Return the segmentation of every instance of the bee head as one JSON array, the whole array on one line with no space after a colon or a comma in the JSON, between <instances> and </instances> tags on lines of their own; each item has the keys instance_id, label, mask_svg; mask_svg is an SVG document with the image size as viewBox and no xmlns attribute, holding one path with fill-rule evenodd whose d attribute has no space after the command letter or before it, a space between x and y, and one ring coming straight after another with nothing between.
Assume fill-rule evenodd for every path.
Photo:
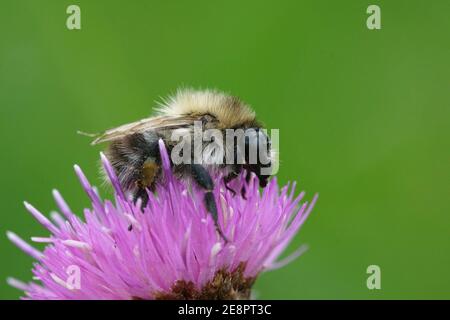
<instances>
[{"instance_id":1,"label":"bee head","mask_svg":"<svg viewBox=\"0 0 450 320\"><path fill-rule=\"evenodd\" d=\"M255 173L259 179L259 183L261 187L266 187L268 179L270 175L270 169L272 165L271 152L272 147L270 139L262 128L250 128L246 129L245 136L245 169Z\"/></svg>"}]
</instances>

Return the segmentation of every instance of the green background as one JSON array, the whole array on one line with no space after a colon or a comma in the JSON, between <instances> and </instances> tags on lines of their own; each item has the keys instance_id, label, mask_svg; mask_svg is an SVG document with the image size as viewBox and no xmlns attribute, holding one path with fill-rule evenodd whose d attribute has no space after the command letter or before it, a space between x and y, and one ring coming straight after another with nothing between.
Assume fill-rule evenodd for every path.
<instances>
[{"instance_id":1,"label":"green background","mask_svg":"<svg viewBox=\"0 0 450 320\"><path fill-rule=\"evenodd\" d=\"M19 298L20 292L7 286L4 280L8 275L29 281L32 260L17 249L3 235L10 229L27 239L31 236L45 236L46 232L23 208L22 201L26 199L46 213L56 208L51 196L51 188L58 188L77 212L89 204L73 173L72 164L78 163L94 183L100 184L98 169L98 148L89 147L90 139L76 134L77 130L95 132L147 116L157 99L175 91L178 86L213 87L233 93L251 104L268 127L280 129L280 181L297 180L309 200L316 191L320 193L319 203L293 244L308 243L311 249L302 257L283 269L262 275L255 286L260 298L311 299L450 298L450 212L449 208L450 154L449 132L450 72L450 1L213 1L92 1L2 0L0 6L0 81L1 183L0 298ZM77 4L81 6L82 31L70 31L65 27L68 4ZM382 30L371 31L366 28L366 8L370 3L381 6ZM381 266L382 289L370 291L366 286L366 267L372 264Z\"/></svg>"}]
</instances>

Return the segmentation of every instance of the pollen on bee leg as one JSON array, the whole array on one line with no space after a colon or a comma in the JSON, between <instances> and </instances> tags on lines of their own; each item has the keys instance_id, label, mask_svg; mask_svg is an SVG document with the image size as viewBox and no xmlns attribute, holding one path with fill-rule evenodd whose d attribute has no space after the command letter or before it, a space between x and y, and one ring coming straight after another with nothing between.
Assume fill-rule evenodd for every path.
<instances>
[{"instance_id":1,"label":"pollen on bee leg","mask_svg":"<svg viewBox=\"0 0 450 320\"><path fill-rule=\"evenodd\" d=\"M140 181L139 182L141 188L146 188L152 185L153 181L154 181L156 176L159 169L159 165L153 160L149 159L147 159L143 165L142 168L142 176Z\"/></svg>"}]
</instances>

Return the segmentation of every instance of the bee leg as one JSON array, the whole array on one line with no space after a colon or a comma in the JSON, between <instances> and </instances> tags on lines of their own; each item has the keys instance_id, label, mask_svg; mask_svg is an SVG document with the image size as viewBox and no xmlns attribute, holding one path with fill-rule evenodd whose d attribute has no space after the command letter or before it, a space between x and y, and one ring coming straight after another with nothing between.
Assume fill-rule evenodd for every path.
<instances>
[{"instance_id":1,"label":"bee leg","mask_svg":"<svg viewBox=\"0 0 450 320\"><path fill-rule=\"evenodd\" d=\"M138 199L141 199L141 210L143 210L147 204L149 199L147 191L145 188L138 188L136 192L133 195L133 203L136 203Z\"/></svg>"},{"instance_id":2,"label":"bee leg","mask_svg":"<svg viewBox=\"0 0 450 320\"><path fill-rule=\"evenodd\" d=\"M233 197L236 196L236 191L227 185L227 183L231 181L231 180L235 178L236 177L231 177L233 178L230 178L226 180L224 178L225 182L225 186L227 190L231 192ZM225 177L226 178L229 176Z\"/></svg>"},{"instance_id":3,"label":"bee leg","mask_svg":"<svg viewBox=\"0 0 450 320\"><path fill-rule=\"evenodd\" d=\"M242 186L241 191L241 196L246 200L247 200L246 193L246 191L245 186ZM251 176L251 172L247 171L245 179L247 183L250 181Z\"/></svg>"},{"instance_id":4,"label":"bee leg","mask_svg":"<svg viewBox=\"0 0 450 320\"><path fill-rule=\"evenodd\" d=\"M213 193L214 185L213 181L207 170L202 166L198 164L192 164L190 167L192 175L196 183L205 190L204 201L207 210L211 215L213 219L216 229L219 234L224 240L226 243L228 240L223 233L219 226L218 221L218 213L216 204Z\"/></svg>"},{"instance_id":5,"label":"bee leg","mask_svg":"<svg viewBox=\"0 0 450 320\"><path fill-rule=\"evenodd\" d=\"M137 190L134 195L133 200L135 202L140 198L142 202L141 205L141 210L147 205L149 198L148 193L148 189L153 192L154 190L154 184L156 177L160 170L160 166L157 164L156 159L152 157L148 157L144 163L140 171L140 178L137 182Z\"/></svg>"},{"instance_id":6,"label":"bee leg","mask_svg":"<svg viewBox=\"0 0 450 320\"><path fill-rule=\"evenodd\" d=\"M231 172L226 176L224 178L224 182L226 189L233 193L233 198L236 194L236 191L229 187L228 184L230 182L239 176L239 175L241 171L241 167L239 166L235 166Z\"/></svg>"}]
</instances>

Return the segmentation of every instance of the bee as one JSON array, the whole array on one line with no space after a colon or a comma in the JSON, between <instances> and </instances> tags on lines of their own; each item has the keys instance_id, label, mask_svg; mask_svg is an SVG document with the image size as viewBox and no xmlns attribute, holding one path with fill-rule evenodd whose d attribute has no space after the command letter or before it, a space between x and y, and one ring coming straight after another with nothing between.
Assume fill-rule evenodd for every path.
<instances>
[{"instance_id":1,"label":"bee","mask_svg":"<svg viewBox=\"0 0 450 320\"><path fill-rule=\"evenodd\" d=\"M204 205L212 217L217 231L226 240L218 224L217 206L213 194L214 184L212 176L218 173L222 174L226 188L236 195L236 191L227 185L240 174L242 170L246 170L246 180L253 172L259 179L260 188L266 186L270 173L263 170L271 167L273 156L271 142L251 108L238 98L215 90L198 91L190 89L184 89L160 103L155 116L143 119L133 123L126 124L97 135L92 144L110 142L105 154L113 167L123 189L132 196L134 201L141 199L143 207L148 202L148 191L154 192L156 186L161 179L161 159L158 140L163 139L171 160L172 171L176 176L196 184L204 191ZM205 143L203 138L200 147L191 147L195 143L196 125L203 131L214 130L224 135L239 130L244 133L243 139L236 135L225 145L218 143L216 137ZM173 153L181 146L187 147L182 163L173 161ZM198 160L195 154L198 150L203 154ZM241 189L241 196L245 198L245 189ZM252 153L258 152L258 156L251 159Z\"/></svg>"}]
</instances>

